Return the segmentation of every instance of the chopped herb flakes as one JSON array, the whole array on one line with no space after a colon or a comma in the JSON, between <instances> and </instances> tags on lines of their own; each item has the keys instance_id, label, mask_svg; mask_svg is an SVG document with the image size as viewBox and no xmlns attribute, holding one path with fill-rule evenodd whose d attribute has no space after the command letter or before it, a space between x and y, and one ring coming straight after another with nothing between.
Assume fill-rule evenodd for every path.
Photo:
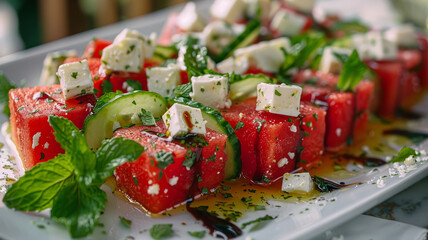
<instances>
[{"instance_id":1,"label":"chopped herb flakes","mask_svg":"<svg viewBox=\"0 0 428 240\"><path fill-rule=\"evenodd\" d=\"M155 224L150 230L150 236L154 239L158 239L170 237L172 236L174 232L172 229L173 224Z\"/></svg>"},{"instance_id":2,"label":"chopped herb flakes","mask_svg":"<svg viewBox=\"0 0 428 240\"><path fill-rule=\"evenodd\" d=\"M131 228L132 222L131 220L127 219L124 217L119 216L119 217L121 224L127 228Z\"/></svg>"}]
</instances>

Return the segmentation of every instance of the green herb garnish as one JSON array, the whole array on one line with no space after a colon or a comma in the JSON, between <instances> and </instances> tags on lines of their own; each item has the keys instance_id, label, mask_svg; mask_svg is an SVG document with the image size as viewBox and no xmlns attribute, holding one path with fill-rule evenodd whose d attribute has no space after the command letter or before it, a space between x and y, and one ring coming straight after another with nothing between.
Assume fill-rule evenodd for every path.
<instances>
[{"instance_id":1,"label":"green herb garnish","mask_svg":"<svg viewBox=\"0 0 428 240\"><path fill-rule=\"evenodd\" d=\"M365 63L361 61L358 54L356 50L354 50L344 64L343 67L341 74L339 77L337 86L340 90L345 91L352 91L353 88L361 81L364 76L364 75L367 70Z\"/></svg>"},{"instance_id":2,"label":"green herb garnish","mask_svg":"<svg viewBox=\"0 0 428 240\"><path fill-rule=\"evenodd\" d=\"M49 122L53 129L56 140L66 152L46 162L37 164L9 188L3 199L4 204L8 207L21 211L41 211L51 207L51 218L55 221L65 225L74 239L86 236L92 233L98 222L101 212L105 210L107 199L105 192L99 188L106 178L112 175L115 168L125 162L136 160L145 149L139 144L129 139L116 138L104 140L100 148L94 153L88 146L82 132L70 121L61 117L49 116Z\"/></svg>"}]
</instances>

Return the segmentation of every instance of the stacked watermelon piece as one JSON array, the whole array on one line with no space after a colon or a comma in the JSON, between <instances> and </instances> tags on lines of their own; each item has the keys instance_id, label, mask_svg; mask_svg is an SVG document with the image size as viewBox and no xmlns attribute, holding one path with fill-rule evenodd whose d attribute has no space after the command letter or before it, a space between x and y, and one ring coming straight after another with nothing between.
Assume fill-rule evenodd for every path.
<instances>
[{"instance_id":1,"label":"stacked watermelon piece","mask_svg":"<svg viewBox=\"0 0 428 240\"><path fill-rule=\"evenodd\" d=\"M11 112L10 121L12 133L12 140L16 143L18 151L23 162L23 165L26 170L30 169L40 162L43 162L53 158L60 153L64 153L64 151L56 140L53 134L53 130L48 121L48 115L54 115L67 118L75 124L78 128L82 128L87 115L91 113L96 102L95 96L91 94L85 95L65 101L59 85L53 85L51 86L45 86L17 89L12 89L9 93L9 105Z\"/></svg>"},{"instance_id":2,"label":"stacked watermelon piece","mask_svg":"<svg viewBox=\"0 0 428 240\"><path fill-rule=\"evenodd\" d=\"M164 137L160 137L158 133L166 133L166 128L162 121L157 123L157 126L136 126L129 128L123 128L116 131L113 137L121 137L131 139L139 143L147 149L135 162L128 162L118 167L115 171L115 176L117 185L127 196L141 204L147 210L152 213L158 213L172 207L185 201L194 195L201 192L206 194L210 190L220 185L224 178L224 173L227 157L224 151L224 147L226 143L227 136L208 129L204 138L208 145L195 147L186 145L179 141L171 141ZM160 165L162 153L171 155L171 162L165 167ZM194 154L196 163L189 165L184 162L189 158Z\"/></svg>"},{"instance_id":3,"label":"stacked watermelon piece","mask_svg":"<svg viewBox=\"0 0 428 240\"><path fill-rule=\"evenodd\" d=\"M235 130L237 136L241 143L242 174L246 178L258 182L269 183L281 177L284 173L293 171L300 162L304 164L313 162L319 159L323 152L324 148L325 121L326 111L320 108L304 104L301 107L301 116L297 117L293 117L265 112L255 111L256 107L256 98L248 98L247 100L233 105L231 108L222 110L222 114Z\"/></svg>"}]
</instances>

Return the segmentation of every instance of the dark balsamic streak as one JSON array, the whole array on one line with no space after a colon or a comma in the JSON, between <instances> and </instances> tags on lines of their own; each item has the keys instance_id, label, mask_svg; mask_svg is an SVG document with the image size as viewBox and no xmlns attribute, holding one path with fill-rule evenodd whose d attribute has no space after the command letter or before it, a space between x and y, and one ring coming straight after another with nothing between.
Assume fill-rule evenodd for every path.
<instances>
[{"instance_id":1,"label":"dark balsamic streak","mask_svg":"<svg viewBox=\"0 0 428 240\"><path fill-rule=\"evenodd\" d=\"M367 167L377 167L386 164L386 161L383 160L379 158L370 157L362 156L355 156L347 154L344 154L339 156L339 158L340 158L353 161L361 164Z\"/></svg>"},{"instance_id":2,"label":"dark balsamic streak","mask_svg":"<svg viewBox=\"0 0 428 240\"><path fill-rule=\"evenodd\" d=\"M202 221L204 226L209 229L211 235L215 237L219 237L224 236L228 238L226 239L231 239L242 235L242 230L234 224L224 219L222 219L212 215L206 211L196 208L190 207L190 203L187 203L186 207L187 211L191 213L195 218Z\"/></svg>"},{"instance_id":3,"label":"dark balsamic streak","mask_svg":"<svg viewBox=\"0 0 428 240\"><path fill-rule=\"evenodd\" d=\"M409 139L413 142L415 143L419 143L423 141L428 138L428 133L423 133L410 131L405 129L391 129L387 130L384 130L383 133L385 135L396 135L405 137Z\"/></svg>"}]
</instances>

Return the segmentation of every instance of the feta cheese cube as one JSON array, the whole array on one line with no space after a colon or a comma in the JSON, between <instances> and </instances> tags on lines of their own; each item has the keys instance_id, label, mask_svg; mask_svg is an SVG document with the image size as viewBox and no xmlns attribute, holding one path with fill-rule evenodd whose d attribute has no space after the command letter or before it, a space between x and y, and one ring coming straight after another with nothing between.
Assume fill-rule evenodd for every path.
<instances>
[{"instance_id":1,"label":"feta cheese cube","mask_svg":"<svg viewBox=\"0 0 428 240\"><path fill-rule=\"evenodd\" d=\"M199 13L197 12L195 4L192 2L188 2L178 16L177 22L177 26L181 29L188 32L198 32L202 31L205 25L205 21Z\"/></svg>"},{"instance_id":2,"label":"feta cheese cube","mask_svg":"<svg viewBox=\"0 0 428 240\"><path fill-rule=\"evenodd\" d=\"M339 58L335 55L337 54L350 56L352 52L350 49L334 47L326 47L324 50L320 63L319 67L319 71L325 73L341 74L340 73L342 69L343 65L343 64Z\"/></svg>"},{"instance_id":3,"label":"feta cheese cube","mask_svg":"<svg viewBox=\"0 0 428 240\"><path fill-rule=\"evenodd\" d=\"M307 172L303 172L305 173L300 173L290 174L288 173L284 174L282 185L282 191L284 191L290 193L309 193L313 190L314 186L312 179L309 173Z\"/></svg>"},{"instance_id":4,"label":"feta cheese cube","mask_svg":"<svg viewBox=\"0 0 428 240\"><path fill-rule=\"evenodd\" d=\"M201 44L206 45L209 51L215 54L219 54L223 49L226 46L234 39L235 35L230 25L225 22L221 21L215 21L208 24L204 29L202 33Z\"/></svg>"},{"instance_id":5,"label":"feta cheese cube","mask_svg":"<svg viewBox=\"0 0 428 240\"><path fill-rule=\"evenodd\" d=\"M378 60L391 59L397 59L397 44L386 39L384 37L382 33L377 31L373 31L365 34L358 34L352 36L352 41L355 48L358 52L360 57L363 59L374 59Z\"/></svg>"},{"instance_id":6,"label":"feta cheese cube","mask_svg":"<svg viewBox=\"0 0 428 240\"><path fill-rule=\"evenodd\" d=\"M128 38L135 38L139 40L140 40L141 45L143 53L143 58L147 59L151 59L153 56L156 45L157 39L156 33L152 33L148 38L136 30L132 30L125 28L127 29L122 30L122 32L118 34L114 40L114 43L121 42L123 39Z\"/></svg>"},{"instance_id":7,"label":"feta cheese cube","mask_svg":"<svg viewBox=\"0 0 428 240\"><path fill-rule=\"evenodd\" d=\"M191 107L181 104L175 103L162 117L163 120L168 129L167 134L172 137L185 135L189 133L200 134L204 134L207 132L205 127L206 121L203 119L202 114L200 109Z\"/></svg>"},{"instance_id":8,"label":"feta cheese cube","mask_svg":"<svg viewBox=\"0 0 428 240\"><path fill-rule=\"evenodd\" d=\"M385 39L395 43L400 46L405 47L411 47L418 46L418 43L415 30L411 25L402 25L400 26L394 27L389 29L384 33Z\"/></svg>"},{"instance_id":9,"label":"feta cheese cube","mask_svg":"<svg viewBox=\"0 0 428 240\"><path fill-rule=\"evenodd\" d=\"M207 106L214 108L219 108L230 107L231 103L230 99L228 98L229 94L228 85L229 77L208 74L196 77L195 76L191 78L193 92L189 94L193 101L199 102Z\"/></svg>"},{"instance_id":10,"label":"feta cheese cube","mask_svg":"<svg viewBox=\"0 0 428 240\"><path fill-rule=\"evenodd\" d=\"M228 73L230 74L234 72L235 74L239 74L239 75L243 74L248 70L249 66L249 62L248 58L244 57L237 58L233 57L229 57L216 65L217 70L222 73Z\"/></svg>"},{"instance_id":11,"label":"feta cheese cube","mask_svg":"<svg viewBox=\"0 0 428 240\"><path fill-rule=\"evenodd\" d=\"M59 82L56 73L57 72L60 65L63 64L65 59L69 57L77 57L77 52L74 50L71 50L67 51L60 51L49 53L46 56L43 63L43 69L39 81L41 85L49 85L58 84Z\"/></svg>"},{"instance_id":12,"label":"feta cheese cube","mask_svg":"<svg viewBox=\"0 0 428 240\"><path fill-rule=\"evenodd\" d=\"M286 9L280 9L274 16L272 20L270 25L271 29L278 31L281 35L292 36L299 34L302 30L305 25L307 20L306 17L299 14Z\"/></svg>"},{"instance_id":13,"label":"feta cheese cube","mask_svg":"<svg viewBox=\"0 0 428 240\"><path fill-rule=\"evenodd\" d=\"M215 0L215 2L211 5L210 12L212 17L216 19L223 20L231 24L234 23L239 20L244 18L244 14L246 9L246 5L244 1L242 0Z\"/></svg>"},{"instance_id":14,"label":"feta cheese cube","mask_svg":"<svg viewBox=\"0 0 428 240\"><path fill-rule=\"evenodd\" d=\"M65 100L70 99L83 94L88 94L93 93L94 86L93 81L90 70L88 65L87 60L82 60L82 61L70 63L62 64L59 68L57 74L59 77L63 95Z\"/></svg>"},{"instance_id":15,"label":"feta cheese cube","mask_svg":"<svg viewBox=\"0 0 428 240\"><path fill-rule=\"evenodd\" d=\"M263 71L268 72L277 72L284 61L285 60L283 52L282 53L281 48L285 48L287 51L290 47L290 42L288 38L283 37L268 41L264 41L247 47L235 50L234 54L235 58L239 58L243 57L247 58L250 62L252 64Z\"/></svg>"},{"instance_id":16,"label":"feta cheese cube","mask_svg":"<svg viewBox=\"0 0 428 240\"><path fill-rule=\"evenodd\" d=\"M180 69L177 64L170 64L166 67L157 67L147 68L146 70L148 91L155 92L159 94L164 97L174 97L173 89L177 86L181 84Z\"/></svg>"},{"instance_id":17,"label":"feta cheese cube","mask_svg":"<svg viewBox=\"0 0 428 240\"><path fill-rule=\"evenodd\" d=\"M256 110L266 110L272 113L297 117L300 113L300 99L302 91L302 88L296 85L289 85L281 84L282 85L273 84L261 83L257 85L257 97Z\"/></svg>"},{"instance_id":18,"label":"feta cheese cube","mask_svg":"<svg viewBox=\"0 0 428 240\"><path fill-rule=\"evenodd\" d=\"M315 0L284 0L285 3L298 10L302 12L309 13L311 13L314 6Z\"/></svg>"},{"instance_id":19,"label":"feta cheese cube","mask_svg":"<svg viewBox=\"0 0 428 240\"><path fill-rule=\"evenodd\" d=\"M113 71L139 72L141 72L144 63L143 52L141 41L135 38L124 38L119 42L115 42L103 49L102 58L101 56L102 68Z\"/></svg>"}]
</instances>

